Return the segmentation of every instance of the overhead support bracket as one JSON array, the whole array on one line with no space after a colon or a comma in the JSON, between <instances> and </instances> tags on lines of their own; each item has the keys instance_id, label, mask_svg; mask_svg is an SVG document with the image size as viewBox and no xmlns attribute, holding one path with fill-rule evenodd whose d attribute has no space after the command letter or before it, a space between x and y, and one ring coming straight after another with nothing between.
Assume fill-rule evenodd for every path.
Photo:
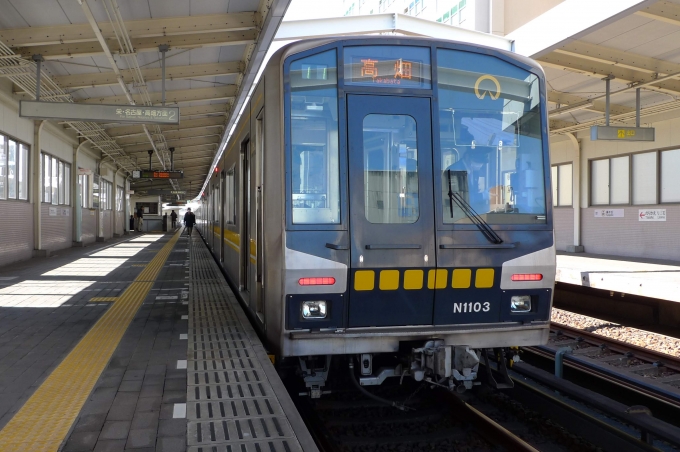
<instances>
[{"instance_id":1,"label":"overhead support bracket","mask_svg":"<svg viewBox=\"0 0 680 452\"><path fill-rule=\"evenodd\" d=\"M152 171L152 156L154 152L153 150L148 150L149 160L149 171Z\"/></svg>"},{"instance_id":2,"label":"overhead support bracket","mask_svg":"<svg viewBox=\"0 0 680 452\"><path fill-rule=\"evenodd\" d=\"M36 68L36 91L35 96L37 101L41 100L40 99L41 79L41 65L44 60L41 54L37 54L32 56L32 60L36 62L37 67Z\"/></svg>"},{"instance_id":3,"label":"overhead support bracket","mask_svg":"<svg viewBox=\"0 0 680 452\"><path fill-rule=\"evenodd\" d=\"M641 104L640 97L641 89L637 87L636 92L636 127L640 127L640 118Z\"/></svg>"},{"instance_id":4,"label":"overhead support bracket","mask_svg":"<svg viewBox=\"0 0 680 452\"><path fill-rule=\"evenodd\" d=\"M166 54L170 47L166 44L159 45L159 50L161 53L162 78L162 106L165 106L166 100L166 91L165 87L166 75Z\"/></svg>"},{"instance_id":5,"label":"overhead support bracket","mask_svg":"<svg viewBox=\"0 0 680 452\"><path fill-rule=\"evenodd\" d=\"M615 78L614 76L610 75L608 77L604 78L606 86L605 91L606 89L605 100L605 125L608 126L610 125L610 81Z\"/></svg>"}]
</instances>

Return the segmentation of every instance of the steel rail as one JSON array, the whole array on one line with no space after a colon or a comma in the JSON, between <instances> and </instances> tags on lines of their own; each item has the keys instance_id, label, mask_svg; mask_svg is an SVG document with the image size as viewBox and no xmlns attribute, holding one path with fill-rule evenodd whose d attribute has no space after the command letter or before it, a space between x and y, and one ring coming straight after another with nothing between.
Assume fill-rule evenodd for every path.
<instances>
[{"instance_id":1,"label":"steel rail","mask_svg":"<svg viewBox=\"0 0 680 452\"><path fill-rule=\"evenodd\" d=\"M551 329L557 330L568 333L568 336L581 337L589 343L595 342L600 344L604 343L612 351L624 354L630 351L634 352L636 358L653 363L656 362L662 362L665 366L675 371L680 372L680 357L676 357L668 354L651 350L638 346L587 331L557 323L551 321Z\"/></svg>"}]
</instances>

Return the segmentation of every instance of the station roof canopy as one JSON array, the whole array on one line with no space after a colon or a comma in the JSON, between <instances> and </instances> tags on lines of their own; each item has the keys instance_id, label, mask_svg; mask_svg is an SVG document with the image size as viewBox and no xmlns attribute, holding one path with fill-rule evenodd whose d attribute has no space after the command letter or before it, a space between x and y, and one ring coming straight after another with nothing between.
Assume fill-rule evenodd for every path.
<instances>
[{"instance_id":1,"label":"station roof canopy","mask_svg":"<svg viewBox=\"0 0 680 452\"><path fill-rule=\"evenodd\" d=\"M551 134L574 133L605 122L605 79L610 77L611 93L610 119L612 125L635 125L636 89L640 88L641 124L649 123L680 116L680 48L677 43L680 32L680 0L643 1L635 0L566 0L560 4L507 36L514 41L517 52L537 59L544 68L547 76L550 129Z\"/></svg>"},{"instance_id":2,"label":"station roof canopy","mask_svg":"<svg viewBox=\"0 0 680 452\"><path fill-rule=\"evenodd\" d=\"M35 99L36 66L32 55L42 55L41 101L132 105L161 105L161 52L158 47L166 44L166 105L180 107L181 123L177 126L152 126L74 122L68 124L120 167L129 171L148 167L148 151L153 150L154 169L170 168L170 148L174 148L174 167L184 171L184 179L172 182L173 188L192 191L186 197L193 197L199 192L226 130L230 129L247 94L290 0L76 0L35 2L0 0L0 77L12 79L15 95L22 100ZM132 187L137 193L149 188L149 182L143 180Z\"/></svg>"}]
</instances>

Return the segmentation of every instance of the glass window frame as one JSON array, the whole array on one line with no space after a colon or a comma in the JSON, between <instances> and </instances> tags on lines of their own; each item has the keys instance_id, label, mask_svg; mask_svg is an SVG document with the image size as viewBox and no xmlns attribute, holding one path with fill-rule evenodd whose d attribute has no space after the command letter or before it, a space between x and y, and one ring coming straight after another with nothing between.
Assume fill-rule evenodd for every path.
<instances>
[{"instance_id":1,"label":"glass window frame","mask_svg":"<svg viewBox=\"0 0 680 452\"><path fill-rule=\"evenodd\" d=\"M71 164L48 153L43 151L40 153L41 165L41 202L46 204L64 206L71 206L71 179L73 176ZM52 186L56 178L57 183L56 188ZM49 181L49 191L47 184ZM56 177L55 174L55 167L56 169Z\"/></svg>"},{"instance_id":2,"label":"glass window frame","mask_svg":"<svg viewBox=\"0 0 680 452\"><path fill-rule=\"evenodd\" d=\"M570 208L573 207L573 198L574 194L573 189L573 162L567 162L551 165L551 174L553 168L556 169L556 177L550 182L554 185L553 198L553 208L557 208L566 207ZM572 178L570 182L571 190L572 191L571 198L571 203L567 204L559 204L560 196L560 185L561 175L560 168L566 166L572 166Z\"/></svg>"},{"instance_id":3,"label":"glass window frame","mask_svg":"<svg viewBox=\"0 0 680 452\"><path fill-rule=\"evenodd\" d=\"M0 156L0 200L7 201L17 201L30 202L30 178L31 146L24 142L10 135L0 132L0 142L3 152ZM10 142L14 144L15 148L14 165L14 196L10 196L9 159L9 148Z\"/></svg>"},{"instance_id":4,"label":"glass window frame","mask_svg":"<svg viewBox=\"0 0 680 452\"><path fill-rule=\"evenodd\" d=\"M7 157L7 170L6 189L7 199L18 199L18 179L17 174L19 151L20 146L19 142L11 138L6 141L7 145L7 149L6 153ZM10 166L10 155L13 144L14 151L14 162L13 166ZM10 177L12 167L14 171L14 178ZM12 196L12 190L13 189L14 193ZM13 178L12 182L9 181Z\"/></svg>"}]
</instances>

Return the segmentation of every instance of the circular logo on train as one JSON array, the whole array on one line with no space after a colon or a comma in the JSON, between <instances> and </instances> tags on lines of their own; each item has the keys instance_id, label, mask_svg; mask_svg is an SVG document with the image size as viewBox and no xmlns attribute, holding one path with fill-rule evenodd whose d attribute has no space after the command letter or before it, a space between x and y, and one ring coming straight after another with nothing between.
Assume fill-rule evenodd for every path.
<instances>
[{"instance_id":1,"label":"circular logo on train","mask_svg":"<svg viewBox=\"0 0 680 452\"><path fill-rule=\"evenodd\" d=\"M499 82L494 76L487 74L481 76L476 80L474 88L474 92L478 99L484 99L487 93L489 94L492 100L497 100L501 93L501 88ZM480 87L481 83L487 79L495 84L495 91L488 89L482 89L480 93ZM487 82L484 86L490 86Z\"/></svg>"}]
</instances>

